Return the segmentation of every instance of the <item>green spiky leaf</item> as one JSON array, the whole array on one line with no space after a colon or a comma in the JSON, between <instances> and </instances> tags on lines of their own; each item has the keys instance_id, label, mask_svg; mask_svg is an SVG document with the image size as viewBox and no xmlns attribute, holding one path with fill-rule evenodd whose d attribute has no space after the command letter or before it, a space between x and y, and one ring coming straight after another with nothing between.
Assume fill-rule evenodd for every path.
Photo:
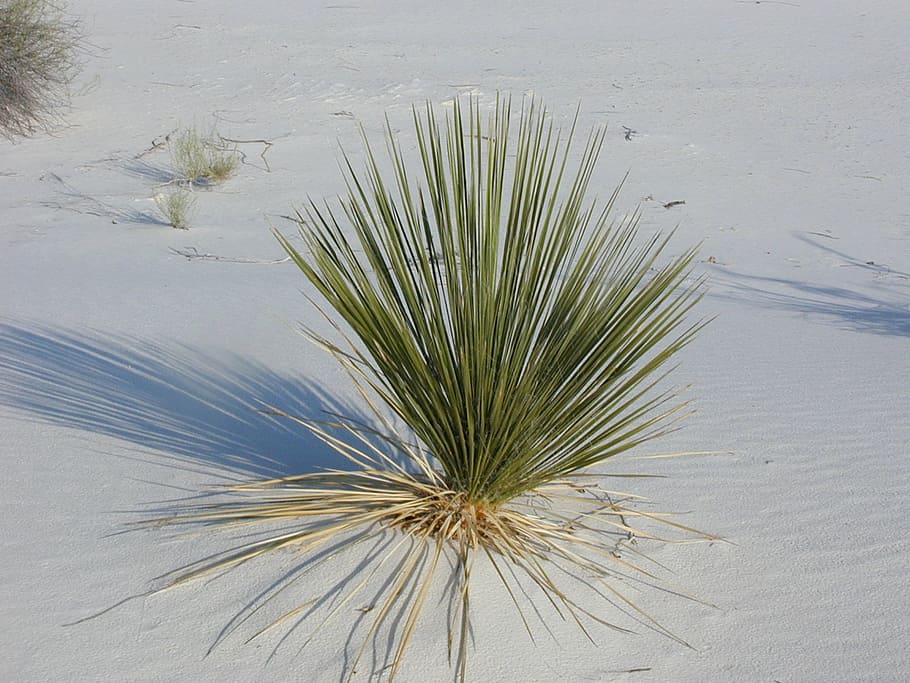
<instances>
[{"instance_id":1,"label":"green spiky leaf","mask_svg":"<svg viewBox=\"0 0 910 683\"><path fill-rule=\"evenodd\" d=\"M610 218L617 191L602 208L585 200L603 138L602 131L589 135L576 169L569 171L571 131L565 136L535 101L526 101L518 117L518 135L512 135L513 116L508 102L498 102L486 125L478 104L455 101L452 115L441 123L432 107L413 112L420 157L420 179L411 178L400 144L389 127L387 145L393 168L390 179L367 142L368 169L361 175L347 162L349 195L341 200L341 212L312 202L300 216L307 253L301 253L285 237L277 236L287 252L358 338L354 352L324 339L320 341L342 358L353 359L353 367L410 428L441 468L446 484L477 502L496 505L616 455L662 433L679 407L666 405L671 395L657 388L666 363L692 336L699 325L685 326L684 317L698 297L697 288L683 287L695 251L659 263L666 240L656 236L638 245L639 214Z\"/></svg>"}]
</instances>

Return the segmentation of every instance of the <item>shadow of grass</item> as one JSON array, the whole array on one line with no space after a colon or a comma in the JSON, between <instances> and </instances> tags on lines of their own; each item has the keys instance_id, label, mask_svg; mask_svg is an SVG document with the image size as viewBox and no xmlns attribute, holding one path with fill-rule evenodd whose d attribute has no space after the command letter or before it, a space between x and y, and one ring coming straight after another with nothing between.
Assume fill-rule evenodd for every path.
<instances>
[{"instance_id":1,"label":"shadow of grass","mask_svg":"<svg viewBox=\"0 0 910 683\"><path fill-rule=\"evenodd\" d=\"M37 420L114 437L194 464L214 466L247 478L276 477L300 474L330 467L343 467L348 463L306 429L292 421L263 414L268 405L303 419L324 420L334 413L363 419L355 408L344 404L302 377L283 376L252 360L239 357L215 358L196 349L175 343L160 344L134 338L91 332L78 332L41 325L0 322L0 403Z\"/></svg>"},{"instance_id":2,"label":"shadow of grass","mask_svg":"<svg viewBox=\"0 0 910 683\"><path fill-rule=\"evenodd\" d=\"M859 332L896 336L910 336L910 299L900 299L887 294L878 297L843 288L817 284L790 279L751 275L725 269L725 274L732 279L723 283L734 292L725 298L743 299L759 305L787 310L815 317L821 317L841 328Z\"/></svg>"},{"instance_id":3,"label":"shadow of grass","mask_svg":"<svg viewBox=\"0 0 910 683\"><path fill-rule=\"evenodd\" d=\"M755 275L724 268L718 281L730 288L731 294L722 296L773 308L788 310L823 320L852 331L895 336L910 336L910 274L870 261L864 261L803 236L798 236L799 240L840 261L839 266L859 269L871 277L864 291L788 278Z\"/></svg>"},{"instance_id":4,"label":"shadow of grass","mask_svg":"<svg viewBox=\"0 0 910 683\"><path fill-rule=\"evenodd\" d=\"M149 180L162 185L172 183L180 179L179 175L167 167L157 164L147 162L143 160L132 159L123 164L124 171L129 175L145 180Z\"/></svg>"}]
</instances>

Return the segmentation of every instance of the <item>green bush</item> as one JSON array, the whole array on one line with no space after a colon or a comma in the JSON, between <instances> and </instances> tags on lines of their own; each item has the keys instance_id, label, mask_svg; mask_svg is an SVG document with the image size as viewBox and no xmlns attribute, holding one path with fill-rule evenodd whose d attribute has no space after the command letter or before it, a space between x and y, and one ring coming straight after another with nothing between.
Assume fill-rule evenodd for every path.
<instances>
[{"instance_id":1,"label":"green bush","mask_svg":"<svg viewBox=\"0 0 910 683\"><path fill-rule=\"evenodd\" d=\"M204 184L221 182L230 177L239 165L239 154L235 145L226 144L214 131L207 134L200 133L194 126L177 133L170 141L170 147L172 162L182 180L195 184Z\"/></svg>"},{"instance_id":2,"label":"green bush","mask_svg":"<svg viewBox=\"0 0 910 683\"><path fill-rule=\"evenodd\" d=\"M69 86L79 69L77 57L81 39L81 33L78 22L65 17L63 5L45 0L0 0L0 132L7 137L27 136L49 128L58 121L61 110L69 105Z\"/></svg>"},{"instance_id":3,"label":"green bush","mask_svg":"<svg viewBox=\"0 0 910 683\"><path fill-rule=\"evenodd\" d=\"M293 547L328 559L370 537L391 536L383 551L371 553L364 580L347 579L344 598L337 593L302 604L274 623L297 622L312 603L350 604L384 562L396 568L370 610L362 648L348 660L352 669L383 627L392 633L389 674L393 679L433 592L435 574L443 567L456 567L448 583L450 656L463 679L470 641L470 579L475 556L488 558L525 625L543 606L529 607L521 597L529 584L541 588L558 616L615 627L602 608L671 636L621 590L632 581L649 582L652 575L615 553L617 541L652 523L700 534L630 503L636 497L601 489L590 468L671 430L686 408L662 383L669 362L701 326L684 320L700 296L698 285L686 285L695 250L665 258L666 237L638 238L638 214L609 218L618 190L600 208L585 199L604 134L592 132L574 170L569 162L572 133L563 136L539 104L527 100L516 118L508 102L499 101L485 124L478 104L457 102L442 122L432 107L413 112L419 153L415 171L389 125L386 143L390 165L382 166L367 143L367 171L359 174L346 162L348 195L340 200L340 211L312 201L299 216L305 250L278 234L282 246L354 337L344 343L313 335L348 369L376 414L375 426L339 418L332 423L357 439L348 443L323 424L301 421L351 462L350 471L316 472L238 486L230 499L181 509L165 523L261 527L265 536L179 571L174 583L230 568L274 550ZM377 398L410 430L396 433ZM576 598L573 588L603 602L600 606ZM268 534L268 525L283 521L280 534Z\"/></svg>"},{"instance_id":4,"label":"green bush","mask_svg":"<svg viewBox=\"0 0 910 683\"><path fill-rule=\"evenodd\" d=\"M178 188L156 195L155 200L157 207L167 221L172 227L185 230L189 229L189 220L195 201L191 191L182 187Z\"/></svg>"}]
</instances>

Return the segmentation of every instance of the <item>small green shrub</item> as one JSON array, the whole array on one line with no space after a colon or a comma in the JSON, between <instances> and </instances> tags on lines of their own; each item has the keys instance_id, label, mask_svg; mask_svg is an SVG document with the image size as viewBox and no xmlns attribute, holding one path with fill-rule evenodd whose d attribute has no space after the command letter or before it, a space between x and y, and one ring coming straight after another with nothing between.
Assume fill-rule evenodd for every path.
<instances>
[{"instance_id":1,"label":"small green shrub","mask_svg":"<svg viewBox=\"0 0 910 683\"><path fill-rule=\"evenodd\" d=\"M82 37L79 23L64 16L64 5L46 0L0 0L0 134L11 139L17 136L27 136L49 128L58 120L60 111L69 105L70 98L69 86L80 67L77 57Z\"/></svg>"},{"instance_id":2,"label":"small green shrub","mask_svg":"<svg viewBox=\"0 0 910 683\"><path fill-rule=\"evenodd\" d=\"M155 201L159 210L171 226L178 229L188 230L190 215L195 203L195 198L190 191L182 187L156 195Z\"/></svg>"},{"instance_id":3,"label":"small green shrub","mask_svg":"<svg viewBox=\"0 0 910 683\"><path fill-rule=\"evenodd\" d=\"M197 128L193 127L177 133L170 139L170 147L172 162L181 179L196 184L205 184L222 182L232 175L239 164L239 153L236 146L227 143L213 131L206 134L200 133Z\"/></svg>"}]
</instances>

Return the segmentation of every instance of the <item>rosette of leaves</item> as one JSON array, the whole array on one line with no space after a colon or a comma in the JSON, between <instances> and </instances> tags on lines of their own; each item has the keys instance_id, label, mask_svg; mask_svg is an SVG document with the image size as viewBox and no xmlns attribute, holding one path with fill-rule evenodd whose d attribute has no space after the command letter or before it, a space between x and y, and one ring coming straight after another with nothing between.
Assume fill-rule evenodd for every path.
<instances>
[{"instance_id":1,"label":"rosette of leaves","mask_svg":"<svg viewBox=\"0 0 910 683\"><path fill-rule=\"evenodd\" d=\"M519 113L499 98L486 116L477 101L457 101L443 119L431 105L413 111L418 163L411 165L390 125L387 130L385 167L366 139L366 170L360 173L345 156L347 192L337 206L311 201L299 216L304 249L276 232L280 243L325 301L319 308L337 325L338 340L311 335L348 369L377 418L373 426L339 416L324 423L301 422L350 461L350 469L315 472L234 487L235 498L183 509L165 521L179 524L252 525L285 522L283 529L178 571L174 583L237 566L270 551L291 547L322 561L377 537L389 537L381 552L367 551L366 575L384 564L395 568L365 620L363 646L350 660L352 669L383 627L392 633L386 661L393 678L441 583L449 598L449 655L458 676L465 676L471 629L471 579L476 560L490 563L531 636L538 605L527 605L527 585L541 591L555 614L575 620L586 633L593 622L625 630L608 612L667 633L621 590L630 581L651 582L651 574L616 550L618 539L652 535L655 523L696 536L700 533L634 504L634 496L602 488L592 468L669 431L687 411L677 392L663 385L669 362L702 325L685 320L700 296L699 283L688 284L694 249L673 257L664 256L668 237L638 238L639 214L611 218L618 188L601 207L586 198L604 135L593 131L577 155L571 149L575 124L564 134L537 101L525 100ZM326 618L338 615L369 583L350 578ZM271 624L300 623L326 599L316 595ZM603 599L601 606L577 599L572 586ZM279 581L263 602L290 588Z\"/></svg>"}]
</instances>

